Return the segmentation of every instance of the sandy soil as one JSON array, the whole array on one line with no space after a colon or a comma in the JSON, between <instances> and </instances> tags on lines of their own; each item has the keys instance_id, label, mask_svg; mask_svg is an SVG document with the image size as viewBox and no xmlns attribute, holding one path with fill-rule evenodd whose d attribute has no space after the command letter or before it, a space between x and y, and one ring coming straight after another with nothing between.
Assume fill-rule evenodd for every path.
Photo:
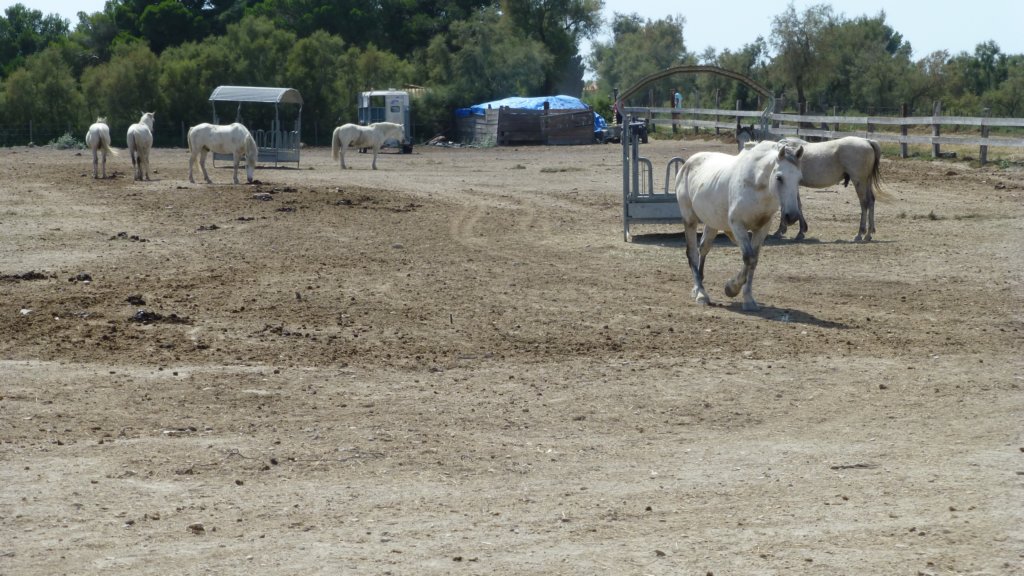
<instances>
[{"instance_id":1,"label":"sandy soil","mask_svg":"<svg viewBox=\"0 0 1024 576\"><path fill-rule=\"evenodd\" d=\"M304 150L301 168L260 168L256 185L233 186L224 165L211 172L217 185L188 184L186 150L155 149L153 182L133 183L126 153L110 161L107 180L93 180L89 155L41 148L0 149L0 574L24 576L71 574L659 575L794 574L1024 575L1024 307L1024 174L1020 167L918 159L882 161L887 202L878 204L875 242L853 244L859 210L852 189L803 190L810 239L772 242L763 251L754 289L763 311L745 314L721 289L740 264L739 250L722 240L709 257L706 282L716 305L696 306L677 228L640 227L632 243L622 241L619 146L474 149L419 147L410 155L386 154L372 172L369 155L351 153L343 173L323 149ZM704 149L733 150L726 142L694 140L646 144L659 183L668 158Z\"/></svg>"}]
</instances>

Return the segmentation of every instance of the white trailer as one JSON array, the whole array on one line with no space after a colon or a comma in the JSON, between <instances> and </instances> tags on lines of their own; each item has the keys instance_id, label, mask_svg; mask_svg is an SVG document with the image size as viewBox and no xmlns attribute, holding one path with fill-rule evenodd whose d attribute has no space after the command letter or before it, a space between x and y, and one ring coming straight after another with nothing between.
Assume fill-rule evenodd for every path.
<instances>
[{"instance_id":1,"label":"white trailer","mask_svg":"<svg viewBox=\"0 0 1024 576\"><path fill-rule=\"evenodd\" d=\"M404 125L405 135L401 142L393 140L385 143L385 147L399 147L403 153L412 153L412 125L410 119L410 98L408 92L390 89L370 91L360 93L358 107L358 120L360 125L367 125L377 122L390 122Z\"/></svg>"}]
</instances>

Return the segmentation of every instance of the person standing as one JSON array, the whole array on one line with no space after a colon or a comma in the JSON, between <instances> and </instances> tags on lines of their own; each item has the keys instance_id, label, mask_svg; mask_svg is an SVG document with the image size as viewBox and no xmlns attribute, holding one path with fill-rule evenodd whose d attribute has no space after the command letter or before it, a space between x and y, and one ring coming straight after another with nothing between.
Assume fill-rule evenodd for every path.
<instances>
[{"instance_id":1,"label":"person standing","mask_svg":"<svg viewBox=\"0 0 1024 576\"><path fill-rule=\"evenodd\" d=\"M673 97L673 110L672 115L673 121L672 125L673 133L676 133L678 128L678 122L681 113L679 111L682 107L682 95L678 87L676 87Z\"/></svg>"}]
</instances>

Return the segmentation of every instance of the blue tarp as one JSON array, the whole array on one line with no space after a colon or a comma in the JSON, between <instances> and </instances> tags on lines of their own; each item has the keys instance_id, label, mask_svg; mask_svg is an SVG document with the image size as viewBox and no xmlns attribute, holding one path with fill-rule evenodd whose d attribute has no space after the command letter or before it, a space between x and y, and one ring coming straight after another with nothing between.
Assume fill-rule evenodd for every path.
<instances>
[{"instance_id":1,"label":"blue tarp","mask_svg":"<svg viewBox=\"0 0 1024 576\"><path fill-rule=\"evenodd\" d=\"M535 97L511 97L475 105L468 108L457 109L455 114L459 117L466 117L472 115L484 115L487 109L495 109L506 107L514 109L543 110L545 102L549 103L549 108L553 110L577 110L586 109L590 107L577 98L563 95ZM607 127L607 123L602 116L594 112L594 128L595 132L601 131Z\"/></svg>"}]
</instances>

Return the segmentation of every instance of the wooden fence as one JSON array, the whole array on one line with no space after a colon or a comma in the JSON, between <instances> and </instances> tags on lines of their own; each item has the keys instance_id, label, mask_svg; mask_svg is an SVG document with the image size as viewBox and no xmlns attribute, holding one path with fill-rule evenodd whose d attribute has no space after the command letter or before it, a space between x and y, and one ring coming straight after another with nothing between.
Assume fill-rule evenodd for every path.
<instances>
[{"instance_id":1,"label":"wooden fence","mask_svg":"<svg viewBox=\"0 0 1024 576\"><path fill-rule=\"evenodd\" d=\"M857 136L899 144L902 158L908 156L908 145L931 145L932 157L942 157L941 145L978 146L980 163L987 163L988 147L1024 148L1024 118L1004 118L941 116L941 106L936 105L932 116L871 117L775 113L770 116L769 135L758 135L762 139L774 139L791 136L807 139L833 139L849 136ZM718 133L723 130L731 132L740 124L755 125L762 117L762 112L718 109L626 107L624 111L626 115L645 120L650 124L699 131L703 129ZM943 127L969 128L972 134L943 134ZM999 135L991 135L992 129L998 129Z\"/></svg>"}]
</instances>

